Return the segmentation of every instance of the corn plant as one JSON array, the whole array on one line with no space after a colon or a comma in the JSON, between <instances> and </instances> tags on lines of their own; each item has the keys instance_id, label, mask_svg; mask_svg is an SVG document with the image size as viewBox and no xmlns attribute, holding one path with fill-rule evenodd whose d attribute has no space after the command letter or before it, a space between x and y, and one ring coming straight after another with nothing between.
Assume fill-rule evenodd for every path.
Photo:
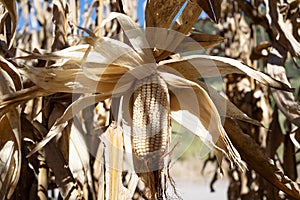
<instances>
[{"instance_id":1,"label":"corn plant","mask_svg":"<svg viewBox=\"0 0 300 200\"><path fill-rule=\"evenodd\" d=\"M176 122L203 141L215 154L222 174L222 161L225 156L232 164L232 169L247 170L247 165L253 168L253 163L260 162L263 170L256 164L253 169L259 173L269 172L264 177L276 187L294 198L300 198L298 185L287 177L265 157L251 138L245 135L237 121L241 121L257 126L261 126L260 122L249 117L232 103L203 81L206 77L224 76L230 74L241 74L261 83L279 94L290 94L293 90L290 85L248 66L237 60L221 56L200 55L197 50L214 46L222 41L223 37L202 33L193 26L203 11L216 23L221 15L221 1L193 1L179 0L173 1L147 0L145 10L145 28L141 29L135 20L136 1L94 1L90 4L75 0L33 1L18 1L26 24L17 30L17 14L16 1L2 1L1 34L2 53L1 58L1 95L0 99L1 161L1 199L57 198L70 199L135 199L137 192L143 199L158 199L179 198L169 171L173 150L177 146L172 144L172 121ZM174 188L174 194L170 194L167 189L168 182ZM141 182L145 187L138 187Z\"/></svg>"},{"instance_id":2,"label":"corn plant","mask_svg":"<svg viewBox=\"0 0 300 200\"><path fill-rule=\"evenodd\" d=\"M273 90L267 90L258 83L249 77L237 75L230 75L226 77L226 95L231 101L250 117L259 121L263 124L265 128L261 128L257 126L251 126L250 124L240 123L243 132L251 137L258 144L257 148L261 148L267 158L272 159L276 167L268 171L265 167L257 166L257 162L249 163L249 170L236 176L237 170L230 170L229 173L231 181L228 192L228 199L236 199L240 197L254 199L261 199L265 197L269 199L277 199L286 198L285 194L280 193L280 188L274 188L274 185L278 185L273 181L269 181L276 172L276 168L283 169L285 174L293 180L297 180L298 175L297 168L297 149L299 146L297 136L299 124L299 109L294 109L299 105L295 96L291 93L280 92ZM296 88L299 87L297 63L297 51L298 37L296 22L299 11L299 5L295 2L271 1L227 1L223 5L219 24L214 26L214 30L224 37L226 37L226 42L211 51L217 54L224 52L226 56L240 60L256 69L264 70L271 76ZM283 113L285 120L279 120ZM205 28L202 24L200 28Z\"/></svg>"}]
</instances>

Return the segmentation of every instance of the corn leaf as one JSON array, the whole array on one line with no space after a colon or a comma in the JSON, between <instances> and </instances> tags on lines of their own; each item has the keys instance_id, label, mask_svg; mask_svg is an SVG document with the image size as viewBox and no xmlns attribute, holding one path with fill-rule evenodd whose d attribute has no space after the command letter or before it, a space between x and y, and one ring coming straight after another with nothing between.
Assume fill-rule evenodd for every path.
<instances>
[{"instance_id":1,"label":"corn leaf","mask_svg":"<svg viewBox=\"0 0 300 200\"><path fill-rule=\"evenodd\" d=\"M225 129L229 136L232 142L248 165L252 168L273 185L280 190L281 190L290 196L296 199L300 199L300 192L299 185L284 174L281 169L277 168L273 161L266 157L260 147L251 137L246 134L244 134L237 124L232 119L227 119L225 123Z\"/></svg>"},{"instance_id":2,"label":"corn leaf","mask_svg":"<svg viewBox=\"0 0 300 200\"><path fill-rule=\"evenodd\" d=\"M0 157L0 171L1 175L0 180L0 199L6 199L7 195L7 193L11 184L11 180L13 179L15 167L14 158L15 160L15 151L14 142L12 141L8 141L4 144L1 144ZM3 118L0 122L0 129L1 131L3 124ZM5 134L2 130L1 133L1 134Z\"/></svg>"},{"instance_id":3,"label":"corn leaf","mask_svg":"<svg viewBox=\"0 0 300 200\"><path fill-rule=\"evenodd\" d=\"M1 65L0 63L1 68L7 72L14 82L14 84L16 88L16 90L20 90L22 87L22 83L21 76L17 68L10 62L5 59L1 56L0 55L0 59Z\"/></svg>"},{"instance_id":4,"label":"corn leaf","mask_svg":"<svg viewBox=\"0 0 300 200\"><path fill-rule=\"evenodd\" d=\"M29 69L23 72L37 85L50 93L60 92L77 93L88 93L97 92L101 93L106 92L110 92L114 87L118 79L110 80L110 82L104 81L99 81L95 80L90 77L81 69L67 69L63 70L54 68L52 69L41 68L37 69L33 68L27 68ZM51 84L48 83L51 82Z\"/></svg>"},{"instance_id":5,"label":"corn leaf","mask_svg":"<svg viewBox=\"0 0 300 200\"><path fill-rule=\"evenodd\" d=\"M40 54L38 53L26 52L30 55L14 58L17 59L30 60L35 59L61 61L53 66L62 66L63 63L78 63L82 64L82 62L90 63L99 63L107 66L111 65L115 65L130 68L133 66L139 66L144 62L141 58L131 47L124 43L117 40L105 37L95 38L97 37L84 37L84 41L88 43L89 45L78 45L66 48L62 50L50 53L46 53ZM89 46L93 46L94 50L89 50Z\"/></svg>"},{"instance_id":6,"label":"corn leaf","mask_svg":"<svg viewBox=\"0 0 300 200\"><path fill-rule=\"evenodd\" d=\"M112 20L116 18L120 24L125 33L129 40L135 50L143 60L146 63L155 61L152 55L152 52L146 39L145 34L138 26L129 16L119 13L112 12L103 22L102 25L104 26L107 22Z\"/></svg>"},{"instance_id":7,"label":"corn leaf","mask_svg":"<svg viewBox=\"0 0 300 200\"><path fill-rule=\"evenodd\" d=\"M275 102L278 107L289 120L293 123L299 127L300 127L300 106L298 102L296 102L293 94L285 91L280 91L272 89L271 88L271 92ZM273 59L272 58L267 65L267 72L271 77L288 85L290 85L289 81L287 77L285 68L278 63L278 64L274 63ZM276 55L269 56L273 58L276 57L274 56Z\"/></svg>"},{"instance_id":8,"label":"corn leaf","mask_svg":"<svg viewBox=\"0 0 300 200\"><path fill-rule=\"evenodd\" d=\"M6 192L6 198L10 198L13 193L16 186L18 182L21 170L21 127L19 109L12 107L8 109L6 115L0 116L1 122L0 128L1 128L0 140L3 144L9 141L14 141L13 148L13 161L9 162L10 166L9 167L13 168L13 173L11 177L7 180L8 182L4 183L9 185ZM16 91L14 83L11 77L0 67L0 95L12 94Z\"/></svg>"},{"instance_id":9,"label":"corn leaf","mask_svg":"<svg viewBox=\"0 0 300 200\"><path fill-rule=\"evenodd\" d=\"M221 57L217 56L199 55L193 56L187 56L177 59L173 59L160 62L161 68L166 70L166 68L161 65L165 65L174 69L179 73L190 80L195 80L196 78L222 76L233 73L241 74L245 74L268 86L278 89L290 91L294 90L284 83L280 82L261 72L255 70L246 65L245 65L238 61L230 58Z\"/></svg>"},{"instance_id":10,"label":"corn leaf","mask_svg":"<svg viewBox=\"0 0 300 200\"><path fill-rule=\"evenodd\" d=\"M299 36L297 32L295 31L296 27L293 23L295 23L297 17L292 17L292 15L290 16L291 18L286 19L285 12L282 12L280 7L279 4L278 5L276 1L265 1L267 7L269 12L266 13L267 17L270 21L269 23L272 23L271 28L275 31L280 35L280 40L283 44L288 43L287 47L289 51L294 56L300 57L300 47ZM299 4L298 1L294 1L295 4ZM296 11L295 14L297 15Z\"/></svg>"},{"instance_id":11,"label":"corn leaf","mask_svg":"<svg viewBox=\"0 0 300 200\"><path fill-rule=\"evenodd\" d=\"M184 8L182 12L172 28L172 30L176 31L178 33L182 33L182 35L185 35L190 31L197 20L202 10L197 4L196 2L192 1L187 1L187 5ZM167 43L165 46L164 50L160 51L155 54L156 61L160 61L166 58L174 52L174 51L184 38L185 37L178 37L178 34L175 40L175 38L173 39L171 43ZM155 36L159 38L160 38L160 36L159 31Z\"/></svg>"},{"instance_id":12,"label":"corn leaf","mask_svg":"<svg viewBox=\"0 0 300 200\"><path fill-rule=\"evenodd\" d=\"M59 50L65 47L67 43L67 33L68 26L67 17L69 14L69 6L66 0L54 0L53 3L53 19L52 19L54 23L54 40L52 46L52 51Z\"/></svg>"},{"instance_id":13,"label":"corn leaf","mask_svg":"<svg viewBox=\"0 0 300 200\"><path fill-rule=\"evenodd\" d=\"M6 30L7 33L6 38L8 35L7 41L8 39L8 48L9 50L12 46L16 35L17 19L17 15L16 2L15 0L0 0L1 4L4 5L5 9L7 9L8 12L10 16L11 20L11 26L10 30ZM1 16L1 22L0 20L1 27L5 27L4 23L5 25L6 16ZM5 12L4 15L6 15Z\"/></svg>"},{"instance_id":14,"label":"corn leaf","mask_svg":"<svg viewBox=\"0 0 300 200\"><path fill-rule=\"evenodd\" d=\"M174 52L179 53L204 49L207 49L219 44L224 41L224 38L220 36L207 34L201 33L192 33L189 37L185 37L183 41L179 44Z\"/></svg>"},{"instance_id":15,"label":"corn leaf","mask_svg":"<svg viewBox=\"0 0 300 200\"><path fill-rule=\"evenodd\" d=\"M221 6L222 0L197 0L198 4L208 15L214 22L218 23L219 17L220 19L221 11Z\"/></svg>"},{"instance_id":16,"label":"corn leaf","mask_svg":"<svg viewBox=\"0 0 300 200\"><path fill-rule=\"evenodd\" d=\"M185 2L185 0L177 0L173 1L167 0L147 0L145 15L146 26L149 27L154 27L169 28L175 17Z\"/></svg>"},{"instance_id":17,"label":"corn leaf","mask_svg":"<svg viewBox=\"0 0 300 200\"><path fill-rule=\"evenodd\" d=\"M104 134L101 138L105 144L105 151L106 179L106 199L131 199L130 193L129 193L128 189L123 186L122 182L123 160L123 132L121 128L117 127L114 121L108 128Z\"/></svg>"},{"instance_id":18,"label":"corn leaf","mask_svg":"<svg viewBox=\"0 0 300 200\"><path fill-rule=\"evenodd\" d=\"M173 27L171 28L175 31L177 31L184 34L185 35L190 31L198 19L198 18L202 11L201 7L199 7L195 1L187 1L187 3L182 12L176 21ZM176 43L178 42L174 41L176 45Z\"/></svg>"},{"instance_id":19,"label":"corn leaf","mask_svg":"<svg viewBox=\"0 0 300 200\"><path fill-rule=\"evenodd\" d=\"M92 177L91 173L90 164L89 148L88 148L86 143L85 142L84 134L85 134L80 125L78 121L75 119L71 126L70 139L70 151L68 155L69 157L69 166L72 173L74 177L83 187L84 188L88 187L91 191L93 188ZM85 191L82 192L84 192L84 196L86 196Z\"/></svg>"},{"instance_id":20,"label":"corn leaf","mask_svg":"<svg viewBox=\"0 0 300 200\"><path fill-rule=\"evenodd\" d=\"M76 187L76 181L73 176L68 165L68 164L61 151L58 147L55 141L49 141L48 145L46 146L45 147L45 160L47 164L52 170L55 175L55 181L61 194L63 198L67 198L74 199L81 198L81 189L80 187ZM37 121L35 121L31 124L33 125L35 129L39 131L41 135L46 135L47 131L47 130L42 124ZM60 133L62 130L61 128Z\"/></svg>"},{"instance_id":21,"label":"corn leaf","mask_svg":"<svg viewBox=\"0 0 300 200\"><path fill-rule=\"evenodd\" d=\"M98 180L95 185L95 187L97 194L97 199L100 200L104 200L105 194L105 172L104 165L105 167L104 152L104 143L100 143L98 147L97 152L93 166L93 177L97 180Z\"/></svg>"},{"instance_id":22,"label":"corn leaf","mask_svg":"<svg viewBox=\"0 0 300 200\"><path fill-rule=\"evenodd\" d=\"M58 134L68 125L68 121L73 118L73 116L83 109L97 102L102 101L110 97L112 95L110 94L99 94L95 95L90 95L86 97L81 98L75 101L68 107L60 118L58 118L54 125L51 128L49 132L43 140L39 143L38 142L37 146L26 156L29 157L43 147L52 139Z\"/></svg>"},{"instance_id":23,"label":"corn leaf","mask_svg":"<svg viewBox=\"0 0 300 200\"><path fill-rule=\"evenodd\" d=\"M170 85L169 88L172 94L170 103L171 111L179 111L179 114L171 113L171 117L194 134L200 137L201 140L209 147L214 150L218 159L220 166L221 166L223 155L227 156L231 162L235 164L241 169L244 167L241 161L239 154L235 149L231 143L221 123L221 120L218 112L214 104L210 98L205 90L195 83L179 77L177 76L164 73L160 73L164 80ZM185 112L184 117L180 116L184 110ZM183 123L180 118L180 117L185 120ZM190 98L185 98L188 96Z\"/></svg>"},{"instance_id":24,"label":"corn leaf","mask_svg":"<svg viewBox=\"0 0 300 200\"><path fill-rule=\"evenodd\" d=\"M226 98L220 94L219 95L218 91L206 84L200 81L195 81L204 89L205 89L208 94L215 105L221 117L226 117L243 121L258 126L264 126L258 121L253 119L248 116L242 111L238 108L231 102Z\"/></svg>"},{"instance_id":25,"label":"corn leaf","mask_svg":"<svg viewBox=\"0 0 300 200\"><path fill-rule=\"evenodd\" d=\"M36 86L35 86L28 88L17 91L13 93L4 95L0 97L0 111L1 115L0 116L9 111L10 108L14 108L15 107L24 101L26 101L32 99L36 97L42 96L46 96L51 94L51 92L48 92L43 89Z\"/></svg>"}]
</instances>

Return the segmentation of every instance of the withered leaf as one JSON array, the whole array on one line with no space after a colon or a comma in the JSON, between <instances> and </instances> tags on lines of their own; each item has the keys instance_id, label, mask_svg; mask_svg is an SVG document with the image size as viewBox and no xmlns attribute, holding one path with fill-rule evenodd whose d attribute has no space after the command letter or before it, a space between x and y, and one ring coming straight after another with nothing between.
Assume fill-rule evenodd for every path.
<instances>
[{"instance_id":1,"label":"withered leaf","mask_svg":"<svg viewBox=\"0 0 300 200\"><path fill-rule=\"evenodd\" d=\"M21 129L20 114L18 108L14 107L9 107L4 115L0 117L0 129L1 135L0 133L0 145L5 145L1 143L4 142L13 141L12 148L12 152L13 157L9 167L13 169L13 173L11 177L8 178L5 184L9 185L8 189L5 193L7 199L9 199L12 195L17 185L20 176L21 170ZM0 96L13 94L16 90L15 89L14 83L12 79L7 72L0 68Z\"/></svg>"},{"instance_id":2,"label":"withered leaf","mask_svg":"<svg viewBox=\"0 0 300 200\"><path fill-rule=\"evenodd\" d=\"M2 3L7 10L11 18L11 22L12 26L11 30L7 30L8 34L10 34L9 38L7 38L9 42L8 48L10 49L14 41L14 39L16 35L17 20L17 16L16 1L14 0L1 0L0 2ZM1 20L1 27L4 27L4 24L5 22ZM6 18L5 16L4 19Z\"/></svg>"},{"instance_id":3,"label":"withered leaf","mask_svg":"<svg viewBox=\"0 0 300 200\"><path fill-rule=\"evenodd\" d=\"M224 155L229 158L231 162L235 164L242 170L244 169L244 165L241 161L239 154L232 145L221 123L221 120L218 112L214 104L209 96L205 90L201 87L195 83L187 80L178 76L173 75L164 73L160 73L160 76L170 85L169 88L173 95L171 95L170 104L171 111L174 111L171 114L172 119L178 122L184 127L194 134L198 136L207 146L214 150L214 151L217 156L220 167L222 163L222 159ZM188 96L190 98L185 98Z\"/></svg>"},{"instance_id":4,"label":"withered leaf","mask_svg":"<svg viewBox=\"0 0 300 200\"><path fill-rule=\"evenodd\" d=\"M185 56L178 59L165 60L159 63L161 66L161 70L168 70L162 65L165 65L174 69L180 74L186 78L190 80L195 80L196 78L207 77L211 77L222 76L233 73L241 74L245 74L268 86L278 89L289 91L293 91L293 89L289 86L261 72L255 70L246 65L242 64L241 62L234 59L223 57L218 56L198 55L193 55L191 56Z\"/></svg>"},{"instance_id":5,"label":"withered leaf","mask_svg":"<svg viewBox=\"0 0 300 200\"><path fill-rule=\"evenodd\" d=\"M173 0L175 1L167 0L147 0L145 15L146 25L148 27L154 27L169 28L173 20L185 2L185 0Z\"/></svg>"},{"instance_id":6,"label":"withered leaf","mask_svg":"<svg viewBox=\"0 0 300 200\"><path fill-rule=\"evenodd\" d=\"M221 11L221 6L222 0L197 0L198 5L203 9L214 22L218 23L219 17L220 19Z\"/></svg>"},{"instance_id":7,"label":"withered leaf","mask_svg":"<svg viewBox=\"0 0 300 200\"><path fill-rule=\"evenodd\" d=\"M258 144L249 136L243 133L239 127L237 123L232 120L227 118L224 126L227 133L233 144L237 149L241 155L242 159L246 161L247 164L273 185L295 199L300 199L300 192L298 184L290 179L289 177L285 176L283 172L278 168L274 164L273 160L266 157Z\"/></svg>"},{"instance_id":8,"label":"withered leaf","mask_svg":"<svg viewBox=\"0 0 300 200\"><path fill-rule=\"evenodd\" d=\"M197 50L206 49L210 48L223 42L224 38L220 36L208 34L200 33L192 33L189 37L185 38L177 47L175 51L179 53Z\"/></svg>"}]
</instances>

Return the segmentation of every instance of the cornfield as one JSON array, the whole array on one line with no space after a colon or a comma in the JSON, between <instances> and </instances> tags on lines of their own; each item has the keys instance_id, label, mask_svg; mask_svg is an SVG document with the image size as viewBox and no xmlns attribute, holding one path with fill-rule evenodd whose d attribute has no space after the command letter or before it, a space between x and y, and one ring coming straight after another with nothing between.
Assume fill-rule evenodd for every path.
<instances>
[{"instance_id":1,"label":"cornfield","mask_svg":"<svg viewBox=\"0 0 300 200\"><path fill-rule=\"evenodd\" d=\"M144 8L144 20L140 17L142 1L128 0L51 0L0 0L0 143L0 199L181 199L169 170L178 157L176 150L182 141L177 139L172 129L176 124L199 139L211 150L203 167L209 162L217 163L217 167L211 183L211 191L218 189L213 187L219 175L226 174L230 178L227 199L300 199L299 177L300 113L299 69L298 60L300 53L299 18L300 1L240 0L146 0ZM222 89L210 85L212 78L222 83ZM222 164L225 160L231 164L228 168ZM144 21L144 27L139 26Z\"/></svg>"}]
</instances>

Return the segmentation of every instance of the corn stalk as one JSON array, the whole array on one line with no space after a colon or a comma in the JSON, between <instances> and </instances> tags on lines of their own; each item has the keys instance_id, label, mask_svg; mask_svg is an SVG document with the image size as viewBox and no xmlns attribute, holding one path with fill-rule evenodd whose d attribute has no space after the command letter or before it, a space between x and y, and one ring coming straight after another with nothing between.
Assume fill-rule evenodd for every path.
<instances>
[{"instance_id":1,"label":"corn stalk","mask_svg":"<svg viewBox=\"0 0 300 200\"><path fill-rule=\"evenodd\" d=\"M235 176L236 170L229 170L230 184L228 192L228 199L236 199L240 197L254 199L260 199L266 197L270 199L277 199L286 198L285 195L280 195L278 190L283 190L281 185L286 183L280 178L280 182L274 180L273 176L278 168L283 169L280 176L284 173L289 179L286 184L290 184L291 180L296 181L298 177L296 147L298 147L297 139L294 139L295 131L299 129L299 104L292 93L265 90L260 84L245 76L235 75L226 76L226 84L225 91L228 98L237 106L250 117L259 121L266 127L262 128L240 122L238 122L242 132L248 135L255 141L255 145L263 151L264 153L259 160L247 161L245 154L251 154L251 147L246 148L248 152L239 149L247 146L238 147L237 143L242 138L235 138L232 131L228 130L229 135L233 142L250 167L246 173L239 173ZM225 55L242 61L255 69L263 69L271 76L288 84L291 85L291 80L298 79L299 74L292 67L297 67L296 60L298 56L299 46L299 38L297 30L296 20L299 13L299 5L297 1L288 2L278 1L264 1L264 5L257 1L251 1L249 2L240 0L238 1L225 1L223 4L220 22L215 28L225 39L225 43L221 46L210 51L217 53L225 52ZM279 120L279 112L284 114L284 130L282 130L283 122ZM291 79L288 79L286 74L288 70L295 71ZM260 160L268 158L272 164L268 167L261 164L268 162ZM228 122L227 128L232 130L232 125ZM293 82L295 88L299 87L299 83ZM299 188L295 184L293 187Z\"/></svg>"},{"instance_id":2,"label":"corn stalk","mask_svg":"<svg viewBox=\"0 0 300 200\"><path fill-rule=\"evenodd\" d=\"M295 6L292 2L286 13L281 10L282 6L266 0L267 10L266 19L261 20L262 26L268 30L271 46L264 43L255 49L258 57L266 49L269 56L266 62L269 76L257 70L259 66L246 48L235 49L237 44L225 43L227 48L218 50L236 59L198 54L199 46L209 48L222 42L227 30L223 29L223 37L201 32L193 27L201 13L205 12L215 23L220 19L225 24L229 21L238 28L229 31L233 40L255 48L258 39L251 39L251 28L242 14L232 17L238 7L244 5L242 1L228 4L231 16L222 11L221 0L190 1L182 0L169 1L147 0L145 14L146 30L141 30L136 23L136 1L106 0L94 0L89 5L86 1L70 0L41 1L37 0L16 1L0 0L0 41L1 45L0 68L0 143L1 199L29 199L33 197L60 199L122 199L139 198L152 199L173 198L166 189L167 184L174 185L168 171L171 157L171 121L176 121L205 143L216 156L220 169L224 156L235 166L229 170L237 170L243 177L232 183L231 194L246 194L232 184L242 180L242 186L248 185L244 178L247 174L257 172L274 186L266 184L274 197L279 189L291 197L299 198L299 188L295 181L294 140L284 136L284 173L278 170L281 166L269 162L268 158L278 159L275 155L278 143L272 143L269 157L265 156L258 147L268 148L271 134L260 126L266 126L270 117L267 91L262 85L270 87L277 105L293 124L297 126L297 107L291 95L292 90L282 68L288 50L293 56L298 56L296 31L286 31L281 27L295 24ZM227 93L231 102L200 80L215 76L227 76ZM298 139L299 130L287 129L288 134ZM277 49L282 60L273 59ZM243 94L235 91L230 87L242 88ZM279 67L281 73L274 73L274 64ZM241 156L251 170L243 173L246 168ZM277 127L275 111L272 126ZM248 84L248 88L239 87L243 83ZM291 109L283 110L287 102ZM284 39L278 41L277 33ZM245 99L248 104L238 104ZM243 10L248 15L250 10ZM255 107L255 112L248 106ZM18 14L16 3L20 8Z\"/></svg>"}]
</instances>

